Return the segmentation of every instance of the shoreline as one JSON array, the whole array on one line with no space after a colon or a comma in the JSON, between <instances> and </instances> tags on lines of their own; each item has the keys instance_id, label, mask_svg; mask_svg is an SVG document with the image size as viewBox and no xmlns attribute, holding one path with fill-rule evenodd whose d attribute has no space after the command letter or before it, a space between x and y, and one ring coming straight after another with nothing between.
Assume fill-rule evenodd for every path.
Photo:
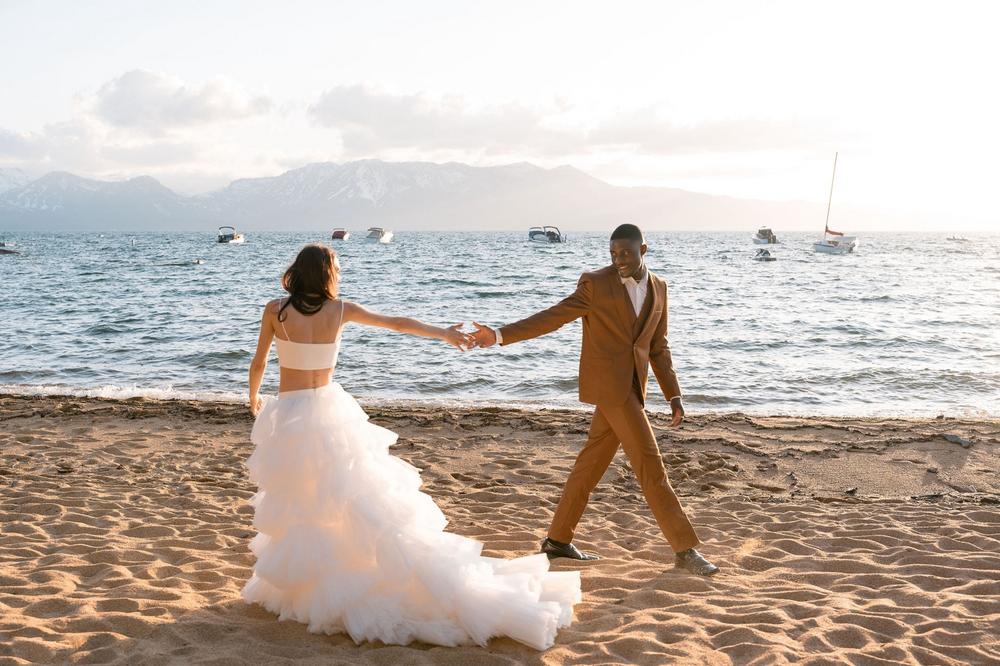
<instances>
[{"instance_id":1,"label":"shoreline","mask_svg":"<svg viewBox=\"0 0 1000 666\"><path fill-rule=\"evenodd\" d=\"M680 429L669 429L666 414L649 415L669 477L704 544L698 547L723 570L711 580L674 571L673 554L657 528L624 455L619 453L592 494L574 541L603 559L589 564L553 560L554 570L581 570L584 595L573 624L559 632L555 647L540 653L508 639L493 639L486 648L355 644L343 634L317 635L241 600L240 591L250 574L254 486L245 472L253 418L243 404L197 401L0 395L0 664L68 663L253 663L272 662L395 664L637 664L832 661L847 663L989 663L1000 660L995 639L1000 627L1000 423L991 420L918 418L754 417L745 414L693 415ZM442 508L452 532L482 541L485 555L506 558L534 553L544 533L576 454L586 438L590 415L582 410L365 405L372 421L400 435L391 452L421 470L423 489Z\"/></svg>"},{"instance_id":2,"label":"shoreline","mask_svg":"<svg viewBox=\"0 0 1000 666\"><path fill-rule=\"evenodd\" d=\"M104 386L93 388L81 388L47 385L9 385L0 385L0 398L6 397L30 399L34 398L75 399L123 402L137 400L152 402L191 403L203 403L247 406L246 398L235 393L175 391L171 389L151 389ZM688 417L737 415L758 418L807 418L840 419L941 420L1000 423L1000 414L974 413L965 407L963 411L951 411L943 408L908 412L889 410L882 412L819 412L806 409L783 411L779 409L694 409L687 403ZM472 399L403 397L354 396L366 408L397 407L410 408L474 410L479 409L504 409L530 411L539 409L591 413L594 407L581 402L569 403L555 402L548 406L538 406L547 399ZM652 397L646 411L650 414L669 414L669 405L657 394Z\"/></svg>"}]
</instances>

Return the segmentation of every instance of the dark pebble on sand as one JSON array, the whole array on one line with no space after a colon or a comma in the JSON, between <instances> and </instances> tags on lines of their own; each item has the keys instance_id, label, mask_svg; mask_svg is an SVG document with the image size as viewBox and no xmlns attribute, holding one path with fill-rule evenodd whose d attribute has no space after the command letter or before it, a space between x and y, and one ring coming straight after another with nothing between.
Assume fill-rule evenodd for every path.
<instances>
[{"instance_id":1,"label":"dark pebble on sand","mask_svg":"<svg viewBox=\"0 0 1000 666\"><path fill-rule=\"evenodd\" d=\"M964 438L960 436L953 434L944 434L943 436L947 441L960 444L964 448L968 448L972 446L972 441Z\"/></svg>"}]
</instances>

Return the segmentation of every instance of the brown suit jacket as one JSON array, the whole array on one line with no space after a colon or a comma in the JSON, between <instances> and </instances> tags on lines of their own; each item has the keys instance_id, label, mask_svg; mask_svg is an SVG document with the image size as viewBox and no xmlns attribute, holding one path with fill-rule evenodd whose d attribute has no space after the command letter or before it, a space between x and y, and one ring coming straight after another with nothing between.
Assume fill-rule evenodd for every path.
<instances>
[{"instance_id":1,"label":"brown suit jacket","mask_svg":"<svg viewBox=\"0 0 1000 666\"><path fill-rule=\"evenodd\" d=\"M583 317L583 338L579 369L579 399L584 403L618 405L627 401L634 377L638 378L641 399L645 400L650 365L667 400L681 395L667 340L667 290L665 281L649 271L650 281L645 307L640 315L648 314L644 321L638 321L626 290L613 265L581 275L575 292L554 306L514 323L503 326L500 330L504 346L547 334L578 318Z\"/></svg>"}]
</instances>

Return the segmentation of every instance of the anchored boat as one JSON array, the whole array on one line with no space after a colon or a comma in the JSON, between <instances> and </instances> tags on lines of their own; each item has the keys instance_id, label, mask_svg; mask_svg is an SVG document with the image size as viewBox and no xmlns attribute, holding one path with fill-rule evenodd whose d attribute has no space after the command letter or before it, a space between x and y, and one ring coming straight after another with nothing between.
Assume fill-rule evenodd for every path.
<instances>
[{"instance_id":1,"label":"anchored boat","mask_svg":"<svg viewBox=\"0 0 1000 666\"><path fill-rule=\"evenodd\" d=\"M372 227L368 229L368 233L366 237L366 240L379 243L386 244L391 242L394 236L393 232L390 230L378 227Z\"/></svg>"},{"instance_id":2,"label":"anchored boat","mask_svg":"<svg viewBox=\"0 0 1000 666\"><path fill-rule=\"evenodd\" d=\"M226 225L226 226L219 226L217 241L218 243L233 244L240 244L245 243L246 239L244 234L236 231L235 227Z\"/></svg>"},{"instance_id":3,"label":"anchored boat","mask_svg":"<svg viewBox=\"0 0 1000 666\"><path fill-rule=\"evenodd\" d=\"M814 250L817 252L831 254L845 254L853 252L857 245L857 238L854 236L846 236L841 232L830 230L828 225L832 199L838 153L835 153L835 158L833 168L833 174L831 178L831 183L823 240L814 243Z\"/></svg>"},{"instance_id":4,"label":"anchored boat","mask_svg":"<svg viewBox=\"0 0 1000 666\"><path fill-rule=\"evenodd\" d=\"M555 226L538 226L529 228L528 236L530 241L542 243L561 243L566 242L566 236Z\"/></svg>"}]
</instances>

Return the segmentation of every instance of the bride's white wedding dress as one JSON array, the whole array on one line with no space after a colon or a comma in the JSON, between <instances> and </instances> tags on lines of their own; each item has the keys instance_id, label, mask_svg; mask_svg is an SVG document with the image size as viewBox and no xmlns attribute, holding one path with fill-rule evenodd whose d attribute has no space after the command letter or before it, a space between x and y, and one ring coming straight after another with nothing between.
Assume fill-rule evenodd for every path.
<instances>
[{"instance_id":1,"label":"bride's white wedding dress","mask_svg":"<svg viewBox=\"0 0 1000 666\"><path fill-rule=\"evenodd\" d=\"M357 642L375 640L396 645L418 640L439 645L486 644L491 637L507 636L540 650L552 646L557 628L567 626L581 597L579 572L550 572L547 557L543 553L509 560L481 556L482 543L444 531L448 521L430 497L421 491L419 470L388 452L398 435L370 422L358 402L334 382L321 388L286 392L266 401L252 429L255 449L248 462L251 480L256 483L254 526L258 532L250 546L258 561L241 595L248 602L257 603L283 618L307 623L309 632L346 633ZM279 363L304 369L325 357L326 368L335 366L340 341L331 345L299 344L277 338Z\"/></svg>"}]
</instances>

